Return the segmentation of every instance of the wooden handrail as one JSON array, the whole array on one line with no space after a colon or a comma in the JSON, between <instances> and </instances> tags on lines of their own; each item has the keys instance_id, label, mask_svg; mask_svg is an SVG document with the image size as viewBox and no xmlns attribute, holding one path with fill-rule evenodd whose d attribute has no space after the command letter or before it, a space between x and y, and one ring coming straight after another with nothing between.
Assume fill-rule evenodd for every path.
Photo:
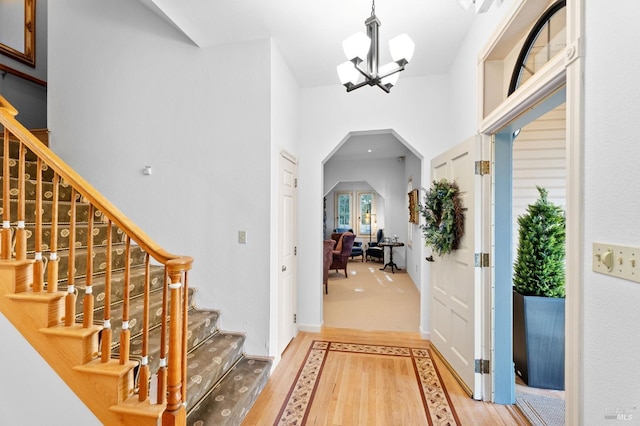
<instances>
[{"instance_id":1,"label":"wooden handrail","mask_svg":"<svg viewBox=\"0 0 640 426\"><path fill-rule=\"evenodd\" d=\"M164 264L171 260L177 261L182 265L189 265L193 262L193 258L172 254L163 249L144 232L132 222L116 207L97 191L94 187L71 168L58 156L52 151L46 147L27 129L18 122L14 117L18 112L5 98L0 95L0 122L16 137L23 143L38 157L45 159L46 164L51 168L66 182L79 191L84 198L112 221L118 227L129 236L158 262Z\"/></svg>"},{"instance_id":2,"label":"wooden handrail","mask_svg":"<svg viewBox=\"0 0 640 426\"><path fill-rule=\"evenodd\" d=\"M42 169L45 164L53 173L51 184L51 223L47 280L47 292L57 292L58 270L58 227L60 186L71 186L69 252L68 273L70 277L67 281L68 298L66 302L65 323L70 326L75 316L74 262L73 257L75 242L76 198L80 197L83 203L88 203L86 271L83 322L84 329L92 326L94 301L92 293L94 217L98 210L108 228L106 282L106 304L110 299L112 228L114 224L125 236L123 303L119 358L120 364L127 364L129 359L129 292L131 275L130 266L132 243L145 251L145 317L149 311L149 257L164 265L166 281L163 291L162 341L160 350L161 366L158 372L158 404L166 404L163 425L185 424L186 376L186 355L187 289L187 276L193 262L193 257L172 254L163 249L132 222L119 210L20 123L15 118L17 111L6 99L0 96L0 123L4 128L4 147L5 157L3 163L4 179L2 247L2 260L9 260L12 254L7 245L11 238L9 194L9 137L20 142L19 193L18 230L24 227L24 189L25 169L24 160L28 151L37 158L36 194L37 211L41 212L42 198ZM110 309L105 305L104 318L106 343L103 338L102 362L108 362L110 335ZM35 264L40 266L42 220L36 215ZM145 383L139 396L141 401L147 400L148 392ZM168 337L169 359L166 363L164 332ZM20 243L20 256L26 257L26 243ZM34 291L40 291L42 284L34 282ZM148 321L144 321L144 334L148 333ZM150 376L147 371L143 376Z\"/></svg>"},{"instance_id":3,"label":"wooden handrail","mask_svg":"<svg viewBox=\"0 0 640 426\"><path fill-rule=\"evenodd\" d=\"M34 83L47 88L47 82L43 80L39 79L28 74L24 73L2 64L0 64L0 72L5 72Z\"/></svg>"}]
</instances>

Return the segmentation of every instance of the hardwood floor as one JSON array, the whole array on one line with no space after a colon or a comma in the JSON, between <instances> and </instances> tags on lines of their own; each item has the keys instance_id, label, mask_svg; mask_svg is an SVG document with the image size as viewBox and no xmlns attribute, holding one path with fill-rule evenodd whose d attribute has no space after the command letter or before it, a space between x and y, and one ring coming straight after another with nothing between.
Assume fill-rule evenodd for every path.
<instances>
[{"instance_id":1,"label":"hardwood floor","mask_svg":"<svg viewBox=\"0 0 640 426\"><path fill-rule=\"evenodd\" d=\"M283 354L282 360L270 377L269 381L243 423L243 425L273 425L303 362L313 340L327 340L366 344L391 345L419 348L429 348L429 342L420 338L418 333L378 332L370 332L355 330L326 328L320 333L301 332L289 345ZM514 407L474 401L463 390L439 358L434 356L436 365L461 424L482 426L525 425L529 424ZM316 395L315 401L322 405L323 415L309 418L308 424L355 425L363 424L396 425L415 424L410 417L398 416L397 410L392 410L390 406L381 408L381 404L391 404L392 398L378 398L375 403L356 403L346 404L339 401L329 401L326 396ZM421 399L402 399L404 413L423 412ZM341 386L354 387L361 386L357 376L342 371ZM384 393L387 389L381 389L377 392ZM364 406L370 412L363 412ZM369 419L364 424L362 419Z\"/></svg>"}]
</instances>

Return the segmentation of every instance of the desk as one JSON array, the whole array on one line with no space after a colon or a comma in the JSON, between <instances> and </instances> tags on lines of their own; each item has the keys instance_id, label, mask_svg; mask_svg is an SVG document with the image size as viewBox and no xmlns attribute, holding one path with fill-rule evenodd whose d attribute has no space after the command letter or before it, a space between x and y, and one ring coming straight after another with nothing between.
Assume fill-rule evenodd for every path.
<instances>
[{"instance_id":1,"label":"desk","mask_svg":"<svg viewBox=\"0 0 640 426\"><path fill-rule=\"evenodd\" d=\"M382 270L386 270L386 267L389 266L391 267L392 273L395 273L394 268L400 271L401 269L394 263L393 258L393 251L394 247L399 247L404 246L404 243L398 242L382 242L378 243L378 245L384 248L385 247L389 247L390 254L389 261L389 262L385 264L383 268L379 269Z\"/></svg>"}]
</instances>

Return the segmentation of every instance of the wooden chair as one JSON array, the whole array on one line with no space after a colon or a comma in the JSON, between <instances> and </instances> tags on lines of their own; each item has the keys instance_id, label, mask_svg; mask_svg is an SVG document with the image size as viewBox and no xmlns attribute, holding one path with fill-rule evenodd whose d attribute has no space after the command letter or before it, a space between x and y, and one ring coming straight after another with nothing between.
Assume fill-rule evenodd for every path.
<instances>
[{"instance_id":1,"label":"wooden chair","mask_svg":"<svg viewBox=\"0 0 640 426\"><path fill-rule=\"evenodd\" d=\"M372 241L369 245L366 251L366 259L368 262L369 258L375 258L380 261L384 261L384 248L377 245L383 240L384 236L383 230L379 229L376 234L376 241Z\"/></svg>"}]
</instances>

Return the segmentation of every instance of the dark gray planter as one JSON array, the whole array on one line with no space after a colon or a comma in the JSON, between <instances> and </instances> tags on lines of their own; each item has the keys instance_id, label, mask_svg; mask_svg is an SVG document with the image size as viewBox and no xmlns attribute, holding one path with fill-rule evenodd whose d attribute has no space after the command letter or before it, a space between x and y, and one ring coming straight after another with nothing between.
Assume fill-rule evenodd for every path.
<instances>
[{"instance_id":1,"label":"dark gray planter","mask_svg":"<svg viewBox=\"0 0 640 426\"><path fill-rule=\"evenodd\" d=\"M564 390L565 330L565 299L534 296L524 296L513 290L513 353L516 372L529 387Z\"/></svg>"}]
</instances>

